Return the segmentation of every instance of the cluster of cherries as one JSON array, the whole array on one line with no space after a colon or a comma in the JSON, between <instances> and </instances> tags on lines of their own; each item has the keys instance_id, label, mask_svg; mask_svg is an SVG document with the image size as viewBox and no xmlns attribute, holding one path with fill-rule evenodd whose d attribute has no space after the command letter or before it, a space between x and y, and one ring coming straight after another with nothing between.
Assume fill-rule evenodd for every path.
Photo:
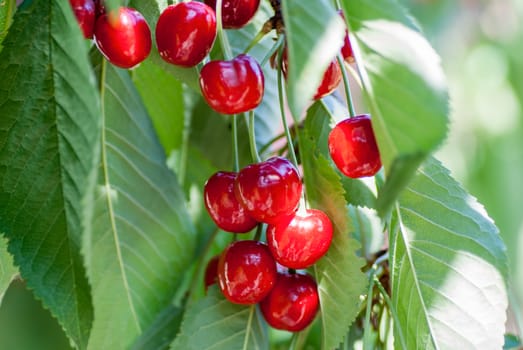
<instances>
[{"instance_id":1,"label":"cluster of cherries","mask_svg":"<svg viewBox=\"0 0 523 350\"><path fill-rule=\"evenodd\" d=\"M302 183L297 170L290 161L282 157L274 157L246 167L237 172L219 171L209 178L204 189L205 204L208 212L218 227L225 231L235 233L247 233L259 225L266 224L266 243L256 240L237 240L230 244L220 255L211 259L206 270L206 286L217 282L225 297L233 303L244 304L260 304L261 311L268 323L275 328L298 332L311 323L320 307L316 282L309 274L295 271L309 268L327 252L332 241L333 227L327 215L319 210L306 208L302 196ZM112 13L106 11L102 0L69 0L85 38L93 39L99 50L110 63L122 68L133 68L148 57L152 46L150 27L141 13L132 8L122 7ZM168 63L182 67L195 67L209 54L217 35L216 0L180 2L166 7L158 18L155 34L156 44L160 57ZM264 75L259 63L249 54L241 54L229 60L215 60L205 63L200 71L199 81L202 94L210 107L220 113L231 115L252 110L261 103L264 92ZM359 115L339 122L329 134L328 143L331 158L342 173L353 178L375 175L382 166L369 115ZM259 7L261 0L222 0L222 26L227 29L237 29L243 27L252 19ZM317 100L333 92L342 80L341 68L337 60L332 59L313 98ZM347 32L340 54L349 64L355 60ZM281 67L282 73L286 78L288 70L287 51L284 48ZM276 66L274 57L271 63Z\"/></svg>"},{"instance_id":2,"label":"cluster of cherries","mask_svg":"<svg viewBox=\"0 0 523 350\"><path fill-rule=\"evenodd\" d=\"M293 331L301 330L311 323L318 311L319 301L316 283L310 275L296 272L297 269L305 269L311 266L327 252L332 241L333 229L332 223L326 214L320 210L304 208L300 203L302 196L302 183L297 170L288 159L281 157L273 157L264 161L246 166L237 173L220 171L211 176L205 185L204 192L205 205L209 214L219 228L232 233L247 233L261 223L267 224L266 233L266 243L256 240L239 240L232 243L217 257L213 258L207 266L206 277L206 285L212 284L216 279L225 297L233 303L244 304L260 304L261 311L268 323L275 328Z\"/></svg>"}]
</instances>

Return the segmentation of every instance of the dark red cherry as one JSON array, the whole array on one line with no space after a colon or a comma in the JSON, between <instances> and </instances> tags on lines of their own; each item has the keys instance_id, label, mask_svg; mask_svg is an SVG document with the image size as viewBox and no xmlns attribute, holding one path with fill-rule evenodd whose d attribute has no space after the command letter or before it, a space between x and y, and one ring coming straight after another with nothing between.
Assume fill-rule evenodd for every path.
<instances>
[{"instance_id":1,"label":"dark red cherry","mask_svg":"<svg viewBox=\"0 0 523 350\"><path fill-rule=\"evenodd\" d=\"M257 61L252 57L246 54L242 54L229 61L216 60L208 62L201 70L199 82L203 96L207 103L216 111L223 114L233 114L245 112L254 109L261 103L264 91L264 76L261 68Z\"/></svg>"},{"instance_id":2,"label":"dark red cherry","mask_svg":"<svg viewBox=\"0 0 523 350\"><path fill-rule=\"evenodd\" d=\"M166 61L172 64L187 67L191 67L201 62L211 49L216 36L216 18L213 9L203 3L195 1L181 2L169 6L163 11L159 17L156 28L156 42L160 56Z\"/></svg>"},{"instance_id":3,"label":"dark red cherry","mask_svg":"<svg viewBox=\"0 0 523 350\"><path fill-rule=\"evenodd\" d=\"M313 98L315 101L323 97L332 93L337 88L340 83L342 79L342 74L341 69L338 63L335 57L329 64L326 70ZM285 48L283 55L282 68L282 72L286 78L287 75L288 66L287 55L287 51Z\"/></svg>"},{"instance_id":4,"label":"dark red cherry","mask_svg":"<svg viewBox=\"0 0 523 350\"><path fill-rule=\"evenodd\" d=\"M319 298L317 288L317 284L311 276L307 274L287 274L279 274L275 286L266 298L260 304L261 311L265 319L270 326L277 329L297 332L302 330L312 323L319 308Z\"/></svg>"},{"instance_id":5,"label":"dark red cherry","mask_svg":"<svg viewBox=\"0 0 523 350\"><path fill-rule=\"evenodd\" d=\"M254 16L259 7L260 0L222 0L222 26L227 29L237 29L242 27L246 25ZM216 0L204 0L204 2L212 8L216 10Z\"/></svg>"},{"instance_id":6,"label":"dark red cherry","mask_svg":"<svg viewBox=\"0 0 523 350\"><path fill-rule=\"evenodd\" d=\"M339 170L345 175L352 178L357 178L375 175L381 167L381 161L379 152L372 127L370 116L365 114L343 120L336 125L331 131L328 138L328 143L330 155Z\"/></svg>"},{"instance_id":7,"label":"dark red cherry","mask_svg":"<svg viewBox=\"0 0 523 350\"><path fill-rule=\"evenodd\" d=\"M286 218L268 226L267 229L267 243L271 252L278 263L289 268L298 269L304 269L312 265L324 255L329 250L333 235L333 226L328 216L322 211L315 209L301 209L296 212L294 216Z\"/></svg>"},{"instance_id":8,"label":"dark red cherry","mask_svg":"<svg viewBox=\"0 0 523 350\"><path fill-rule=\"evenodd\" d=\"M204 277L204 283L205 289L207 292L208 287L218 282L218 264L220 256L221 255L214 255L208 262L206 266Z\"/></svg>"},{"instance_id":9,"label":"dark red cherry","mask_svg":"<svg viewBox=\"0 0 523 350\"><path fill-rule=\"evenodd\" d=\"M296 210L301 197L302 189L302 183L297 170L294 166L288 159L281 157L273 157L265 161L247 166L241 170L238 174L235 185L235 194L239 201L251 216L258 221L268 223L276 222L282 217L291 215Z\"/></svg>"},{"instance_id":10,"label":"dark red cherry","mask_svg":"<svg viewBox=\"0 0 523 350\"><path fill-rule=\"evenodd\" d=\"M101 15L97 20L95 25L94 40L98 48L108 61L117 66L123 68L132 68L147 58L151 49L151 33L148 25L144 17L135 9L124 7L120 7L117 11Z\"/></svg>"},{"instance_id":11,"label":"dark red cherry","mask_svg":"<svg viewBox=\"0 0 523 350\"><path fill-rule=\"evenodd\" d=\"M345 32L344 43L341 49L341 52L343 59L349 63L353 63L355 59L354 60L354 55L350 41L348 33L348 31L346 28ZM338 14L345 20L344 14L343 14L342 10L338 10Z\"/></svg>"},{"instance_id":12,"label":"dark red cherry","mask_svg":"<svg viewBox=\"0 0 523 350\"><path fill-rule=\"evenodd\" d=\"M238 201L234 192L234 186L237 175L235 172L226 172L220 171L211 176L207 181L204 188L204 200L206 208L209 214L218 227L225 231L237 233L243 233L251 231L258 223L248 214L244 208Z\"/></svg>"},{"instance_id":13,"label":"dark red cherry","mask_svg":"<svg viewBox=\"0 0 523 350\"><path fill-rule=\"evenodd\" d=\"M250 240L245 240L234 242L227 247L221 255L218 265L218 280L220 288L226 298L233 303L242 304L255 304L262 300L272 289L276 280L277 273L276 264L267 246L262 242Z\"/></svg>"},{"instance_id":14,"label":"dark red cherry","mask_svg":"<svg viewBox=\"0 0 523 350\"><path fill-rule=\"evenodd\" d=\"M69 0L70 4L72 8L78 23L81 29L83 34L86 39L91 39L93 36L95 21L95 5L94 0Z\"/></svg>"}]
</instances>

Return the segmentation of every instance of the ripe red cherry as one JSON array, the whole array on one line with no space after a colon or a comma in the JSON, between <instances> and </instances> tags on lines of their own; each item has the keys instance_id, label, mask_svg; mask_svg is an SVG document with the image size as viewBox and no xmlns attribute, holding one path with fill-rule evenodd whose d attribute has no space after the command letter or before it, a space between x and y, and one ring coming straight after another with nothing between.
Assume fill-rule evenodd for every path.
<instances>
[{"instance_id":1,"label":"ripe red cherry","mask_svg":"<svg viewBox=\"0 0 523 350\"><path fill-rule=\"evenodd\" d=\"M268 324L274 328L294 332L300 331L307 327L313 320L319 308L319 298L317 288L317 284L311 276L307 274L287 274L279 274L275 285L270 293L260 304L261 311Z\"/></svg>"},{"instance_id":2,"label":"ripe red cherry","mask_svg":"<svg viewBox=\"0 0 523 350\"><path fill-rule=\"evenodd\" d=\"M211 49L216 36L216 18L213 9L203 3L195 1L183 2L168 6L159 17L156 28L156 42L160 56L166 61L175 65L187 67L191 67L201 62Z\"/></svg>"},{"instance_id":3,"label":"ripe red cherry","mask_svg":"<svg viewBox=\"0 0 523 350\"><path fill-rule=\"evenodd\" d=\"M226 298L233 303L242 304L255 304L262 300L271 290L275 284L277 275L276 264L267 246L262 242L250 240L245 240L234 242L227 247L221 255L218 265L218 280L220 288Z\"/></svg>"},{"instance_id":4,"label":"ripe red cherry","mask_svg":"<svg viewBox=\"0 0 523 350\"><path fill-rule=\"evenodd\" d=\"M204 279L204 283L205 289L207 292L208 287L218 282L218 264L220 256L218 255L214 255L208 262L205 270Z\"/></svg>"},{"instance_id":5,"label":"ripe red cherry","mask_svg":"<svg viewBox=\"0 0 523 350\"><path fill-rule=\"evenodd\" d=\"M264 76L261 68L257 61L251 56L245 54L241 54L230 61L215 60L207 63L201 70L199 82L203 96L209 105L218 112L224 114L233 114L245 112L253 109L259 105L262 100L264 89Z\"/></svg>"},{"instance_id":6,"label":"ripe red cherry","mask_svg":"<svg viewBox=\"0 0 523 350\"><path fill-rule=\"evenodd\" d=\"M224 28L229 29L237 29L242 27L246 25L254 16L259 7L260 0L222 0L222 24ZM216 0L205 0L204 2L212 8L216 10Z\"/></svg>"},{"instance_id":7,"label":"ripe red cherry","mask_svg":"<svg viewBox=\"0 0 523 350\"><path fill-rule=\"evenodd\" d=\"M91 39L93 36L95 20L95 5L94 0L69 0L70 4L72 8L78 23L81 29L83 34L86 39Z\"/></svg>"},{"instance_id":8,"label":"ripe red cherry","mask_svg":"<svg viewBox=\"0 0 523 350\"><path fill-rule=\"evenodd\" d=\"M151 33L148 25L144 17L139 12L134 9L125 7L120 7L117 11L101 15L97 20L95 25L94 40L98 48L108 61L117 66L123 68L130 68L135 66L144 60L149 55L151 48Z\"/></svg>"},{"instance_id":9,"label":"ripe red cherry","mask_svg":"<svg viewBox=\"0 0 523 350\"><path fill-rule=\"evenodd\" d=\"M238 201L234 193L234 184L238 173L230 172L224 172L220 171L211 176L206 183L204 189L204 200L206 208L209 214L218 227L225 231L237 233L243 233L251 231L258 223L248 214L244 208Z\"/></svg>"},{"instance_id":10,"label":"ripe red cherry","mask_svg":"<svg viewBox=\"0 0 523 350\"><path fill-rule=\"evenodd\" d=\"M258 221L268 223L276 222L282 217L291 215L296 209L301 197L302 187L302 183L295 167L288 159L281 157L273 157L265 161L247 166L239 172L235 184L235 194L239 201L251 216Z\"/></svg>"},{"instance_id":11,"label":"ripe red cherry","mask_svg":"<svg viewBox=\"0 0 523 350\"><path fill-rule=\"evenodd\" d=\"M348 29L346 28L345 32L344 43L341 49L341 53L344 60L350 63L353 63L355 59L354 60L354 56L348 33ZM338 14L345 20L344 14L343 14L342 10L338 10Z\"/></svg>"},{"instance_id":12,"label":"ripe red cherry","mask_svg":"<svg viewBox=\"0 0 523 350\"><path fill-rule=\"evenodd\" d=\"M342 79L342 74L341 69L338 63L335 57L329 64L326 70L313 98L315 101L323 97L332 93L337 88L340 83ZM282 67L282 72L286 78L287 75L288 63L287 54L287 50L285 49L283 54Z\"/></svg>"},{"instance_id":13,"label":"ripe red cherry","mask_svg":"<svg viewBox=\"0 0 523 350\"><path fill-rule=\"evenodd\" d=\"M324 255L328 250L332 241L333 231L333 226L328 216L322 211L315 209L300 210L296 212L294 216L286 218L268 226L267 229L267 241L269 248L275 259L278 263L289 268L298 269L304 269L312 265Z\"/></svg>"},{"instance_id":14,"label":"ripe red cherry","mask_svg":"<svg viewBox=\"0 0 523 350\"><path fill-rule=\"evenodd\" d=\"M376 142L369 115L365 114L343 120L336 125L331 131L328 138L329 151L332 159L340 171L345 175L352 178L357 178L375 175L381 167L381 161L379 151Z\"/></svg>"}]
</instances>

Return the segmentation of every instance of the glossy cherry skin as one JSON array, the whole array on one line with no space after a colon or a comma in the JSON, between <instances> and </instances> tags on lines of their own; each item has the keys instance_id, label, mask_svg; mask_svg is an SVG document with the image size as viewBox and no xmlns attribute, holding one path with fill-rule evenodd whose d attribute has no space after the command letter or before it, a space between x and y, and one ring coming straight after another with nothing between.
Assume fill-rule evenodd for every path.
<instances>
[{"instance_id":1,"label":"glossy cherry skin","mask_svg":"<svg viewBox=\"0 0 523 350\"><path fill-rule=\"evenodd\" d=\"M256 60L252 57L246 54L242 54L229 61L217 60L208 62L202 69L200 73L200 87L204 98L211 108L222 114L235 114L245 112L254 109L261 103L264 91L264 77L262 69Z\"/></svg>"},{"instance_id":2,"label":"glossy cherry skin","mask_svg":"<svg viewBox=\"0 0 523 350\"><path fill-rule=\"evenodd\" d=\"M270 293L260 304L261 311L265 319L270 326L277 329L297 332L302 330L312 323L316 315L319 308L319 298L317 288L317 284L311 276L307 274L279 274L275 285Z\"/></svg>"},{"instance_id":3,"label":"glossy cherry skin","mask_svg":"<svg viewBox=\"0 0 523 350\"><path fill-rule=\"evenodd\" d=\"M117 66L123 68L132 68L147 58L151 50L151 34L150 29L144 17L135 9L125 7L121 7L117 11L101 15L97 20L95 25L94 40L98 48L108 61Z\"/></svg>"},{"instance_id":4,"label":"glossy cherry skin","mask_svg":"<svg viewBox=\"0 0 523 350\"><path fill-rule=\"evenodd\" d=\"M235 194L239 201L251 216L258 221L268 223L277 222L280 218L292 215L296 209L300 200L302 191L302 183L297 170L294 166L288 159L281 157L273 157L265 161L247 166L239 172L235 184Z\"/></svg>"},{"instance_id":5,"label":"glossy cherry skin","mask_svg":"<svg viewBox=\"0 0 523 350\"><path fill-rule=\"evenodd\" d=\"M94 0L69 0L70 4L72 8L78 23L81 29L83 34L86 39L91 39L93 36L95 21L95 10L96 8Z\"/></svg>"},{"instance_id":6,"label":"glossy cherry skin","mask_svg":"<svg viewBox=\"0 0 523 350\"><path fill-rule=\"evenodd\" d=\"M330 155L339 170L345 175L352 178L357 178L375 175L382 166L379 152L372 127L370 116L365 114L343 120L336 125L331 131L328 138L328 144Z\"/></svg>"},{"instance_id":7,"label":"glossy cherry skin","mask_svg":"<svg viewBox=\"0 0 523 350\"><path fill-rule=\"evenodd\" d=\"M289 268L298 269L304 269L312 265L324 255L329 250L333 235L333 226L328 216L322 211L315 209L300 209L292 216L279 221L274 224L268 225L267 230L267 243L271 252L278 263Z\"/></svg>"},{"instance_id":8,"label":"glossy cherry skin","mask_svg":"<svg viewBox=\"0 0 523 350\"><path fill-rule=\"evenodd\" d=\"M234 186L237 175L235 172L225 172L221 171L212 175L207 181L204 187L204 200L207 211L213 220L219 228L227 232L242 233L251 231L259 223L251 217L237 199L234 192Z\"/></svg>"},{"instance_id":9,"label":"glossy cherry skin","mask_svg":"<svg viewBox=\"0 0 523 350\"><path fill-rule=\"evenodd\" d=\"M276 263L267 246L262 242L250 240L245 240L241 241L236 241L229 245L223 252L220 257L218 265L218 280L220 288L225 297L230 301L237 304L255 304L261 301L272 289L276 281L277 274Z\"/></svg>"},{"instance_id":10,"label":"glossy cherry skin","mask_svg":"<svg viewBox=\"0 0 523 350\"><path fill-rule=\"evenodd\" d=\"M156 42L160 56L166 61L172 64L185 67L191 67L201 62L211 49L216 37L216 17L213 9L203 3L195 1L183 2L168 6L159 17L156 28Z\"/></svg>"},{"instance_id":11,"label":"glossy cherry skin","mask_svg":"<svg viewBox=\"0 0 523 350\"><path fill-rule=\"evenodd\" d=\"M341 69L338 63L335 57L329 64L317 89L312 99L317 100L323 97L332 93L337 88L340 83L342 79L342 74ZM282 67L282 71L285 77L287 76L288 64L287 53L286 49L283 54Z\"/></svg>"},{"instance_id":12,"label":"glossy cherry skin","mask_svg":"<svg viewBox=\"0 0 523 350\"><path fill-rule=\"evenodd\" d=\"M215 255L207 263L204 275L204 281L205 291L207 291L208 287L218 282L218 266L220 255Z\"/></svg>"},{"instance_id":13,"label":"glossy cherry skin","mask_svg":"<svg viewBox=\"0 0 523 350\"><path fill-rule=\"evenodd\" d=\"M350 41L348 33L348 29L346 29L345 32L344 43L341 49L341 52L343 59L349 63L353 63L355 59L354 60L354 55ZM345 21L344 13L340 10L339 9L338 13Z\"/></svg>"},{"instance_id":14,"label":"glossy cherry skin","mask_svg":"<svg viewBox=\"0 0 523 350\"><path fill-rule=\"evenodd\" d=\"M246 25L254 16L259 7L260 0L222 0L222 24L224 28L229 29L237 29L242 27ZM204 0L204 2L212 8L216 10L216 0Z\"/></svg>"}]
</instances>

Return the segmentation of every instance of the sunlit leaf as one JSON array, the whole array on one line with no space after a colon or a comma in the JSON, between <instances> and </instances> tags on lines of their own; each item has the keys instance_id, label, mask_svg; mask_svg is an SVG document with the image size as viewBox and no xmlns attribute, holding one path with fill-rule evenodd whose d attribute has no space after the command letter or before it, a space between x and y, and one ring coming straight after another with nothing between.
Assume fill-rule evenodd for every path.
<instances>
[{"instance_id":1,"label":"sunlit leaf","mask_svg":"<svg viewBox=\"0 0 523 350\"><path fill-rule=\"evenodd\" d=\"M88 273L93 289L94 323L89 345L90 349L119 349L128 347L150 326L159 312L169 305L194 252L195 234L187 213L183 194L173 173L167 168L165 153L158 140L144 107L127 71L119 69L104 61L99 66L102 102L102 154L95 203L95 212L92 234L84 239Z\"/></svg>"},{"instance_id":2,"label":"sunlit leaf","mask_svg":"<svg viewBox=\"0 0 523 350\"><path fill-rule=\"evenodd\" d=\"M507 260L504 247L497 229L480 204L462 189L439 162L429 159L419 170L413 180L400 197L395 213L393 230L391 234L392 288L392 297L408 349L502 349L506 317L507 293L505 282L507 278Z\"/></svg>"},{"instance_id":3,"label":"sunlit leaf","mask_svg":"<svg viewBox=\"0 0 523 350\"><path fill-rule=\"evenodd\" d=\"M360 49L357 51L367 99L387 179L378 199L378 209L382 215L389 210L401 191L408 183L421 163L444 139L447 133L448 97L445 79L438 56L416 27L412 20L397 2L388 0L369 1L357 0L344 0L342 3L354 36Z\"/></svg>"}]
</instances>

